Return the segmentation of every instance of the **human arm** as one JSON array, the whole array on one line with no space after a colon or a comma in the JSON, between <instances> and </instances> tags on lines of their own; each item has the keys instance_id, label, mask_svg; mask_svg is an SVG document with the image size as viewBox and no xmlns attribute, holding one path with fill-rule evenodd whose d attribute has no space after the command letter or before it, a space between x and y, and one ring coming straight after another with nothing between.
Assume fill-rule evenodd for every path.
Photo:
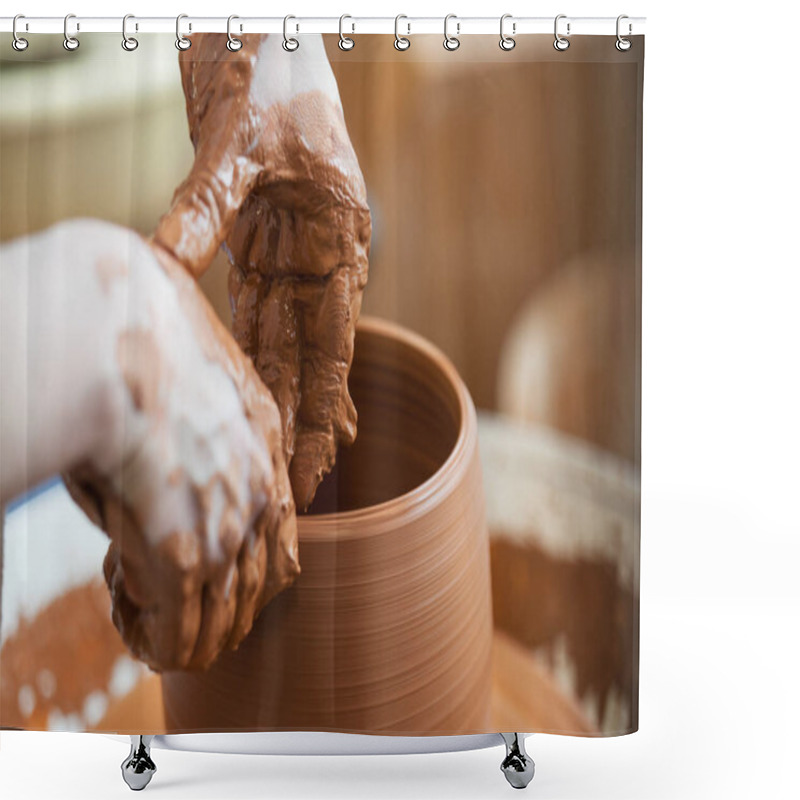
<instances>
[{"instance_id":1,"label":"human arm","mask_svg":"<svg viewBox=\"0 0 800 800\"><path fill-rule=\"evenodd\" d=\"M279 412L250 363L218 321L192 278L165 251L125 228L90 220L75 220L0 248L0 377L3 395L0 460L4 500L57 471L64 471L66 485L92 519L111 537L103 570L112 593L114 621L131 651L155 669L202 668L211 663L222 649L238 646L262 606L298 574L295 511L282 454Z\"/></svg>"}]
</instances>

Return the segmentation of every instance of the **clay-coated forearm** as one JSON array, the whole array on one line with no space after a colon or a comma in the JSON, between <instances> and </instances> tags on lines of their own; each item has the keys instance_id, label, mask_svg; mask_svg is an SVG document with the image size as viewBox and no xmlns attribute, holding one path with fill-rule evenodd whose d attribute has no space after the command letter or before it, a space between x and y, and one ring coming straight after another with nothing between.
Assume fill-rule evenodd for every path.
<instances>
[{"instance_id":1,"label":"clay-coated forearm","mask_svg":"<svg viewBox=\"0 0 800 800\"><path fill-rule=\"evenodd\" d=\"M114 369L113 338L124 316L122 305L110 302L110 288L120 267L113 254L103 261L88 257L84 236L90 235L92 225L78 221L54 227L43 233L0 246L0 498L4 503L50 476L91 456L111 432L111 379Z\"/></svg>"}]
</instances>

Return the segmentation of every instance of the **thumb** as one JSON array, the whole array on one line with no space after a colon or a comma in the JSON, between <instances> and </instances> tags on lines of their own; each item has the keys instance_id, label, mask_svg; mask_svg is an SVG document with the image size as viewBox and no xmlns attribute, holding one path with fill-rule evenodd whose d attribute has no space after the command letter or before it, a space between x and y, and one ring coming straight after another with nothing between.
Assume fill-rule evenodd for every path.
<instances>
[{"instance_id":1,"label":"thumb","mask_svg":"<svg viewBox=\"0 0 800 800\"><path fill-rule=\"evenodd\" d=\"M205 272L231 228L241 206L249 193L257 174L257 166L248 158L234 155L228 148L218 146L210 148L201 146L197 150L193 166L189 174L175 192L170 209L160 220L154 235L154 241L169 252L197 278Z\"/></svg>"}]
</instances>

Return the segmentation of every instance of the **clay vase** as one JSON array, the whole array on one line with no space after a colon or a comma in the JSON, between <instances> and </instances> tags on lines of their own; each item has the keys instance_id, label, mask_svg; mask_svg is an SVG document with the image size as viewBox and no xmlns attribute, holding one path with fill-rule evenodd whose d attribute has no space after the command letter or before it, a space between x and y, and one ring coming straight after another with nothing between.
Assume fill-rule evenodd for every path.
<instances>
[{"instance_id":1,"label":"clay vase","mask_svg":"<svg viewBox=\"0 0 800 800\"><path fill-rule=\"evenodd\" d=\"M301 576L259 614L250 633L236 651L223 653L207 671L163 673L163 697L167 732L308 730L416 735L479 733L489 730L492 627L489 556L475 410L465 385L444 355L420 337L384 320L364 319L358 326L349 385L358 413L358 435L354 446L340 449L336 467L320 487L310 512L298 518Z\"/></svg>"}]
</instances>

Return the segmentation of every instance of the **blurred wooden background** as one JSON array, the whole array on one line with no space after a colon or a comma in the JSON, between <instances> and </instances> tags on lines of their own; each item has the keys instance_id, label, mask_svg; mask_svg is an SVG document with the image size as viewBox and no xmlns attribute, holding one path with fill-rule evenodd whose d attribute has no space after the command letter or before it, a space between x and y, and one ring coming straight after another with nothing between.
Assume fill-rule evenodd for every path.
<instances>
[{"instance_id":1,"label":"blurred wooden background","mask_svg":"<svg viewBox=\"0 0 800 800\"><path fill-rule=\"evenodd\" d=\"M637 315L638 275L637 179L639 72L637 59L617 59L608 38L579 40L571 50L586 59L609 57L607 61L559 59L550 42L522 41L510 54L500 52L494 37L471 37L456 53L446 53L435 36L414 41L409 52L396 54L388 37L361 37L350 55L329 47L351 136L366 179L376 225L364 311L400 321L434 341L453 359L479 407L498 408L498 372L512 326L537 294L558 281L562 269L589 260L587 290L573 279L576 292L596 291L598 306L617 294L616 311L634 321ZM608 368L607 381L616 383L622 371L627 394L619 393L605 415L635 419L636 352L616 345L636 339L636 325L624 325L618 336L608 335L600 358ZM574 426L562 413L555 425L636 460L639 445L598 416L595 394L573 397L572 406L590 403L599 433L584 424ZM595 336L600 328L617 323L588 304L578 321ZM555 353L568 362L576 353ZM358 51L359 62L348 59Z\"/></svg>"}]
</instances>

